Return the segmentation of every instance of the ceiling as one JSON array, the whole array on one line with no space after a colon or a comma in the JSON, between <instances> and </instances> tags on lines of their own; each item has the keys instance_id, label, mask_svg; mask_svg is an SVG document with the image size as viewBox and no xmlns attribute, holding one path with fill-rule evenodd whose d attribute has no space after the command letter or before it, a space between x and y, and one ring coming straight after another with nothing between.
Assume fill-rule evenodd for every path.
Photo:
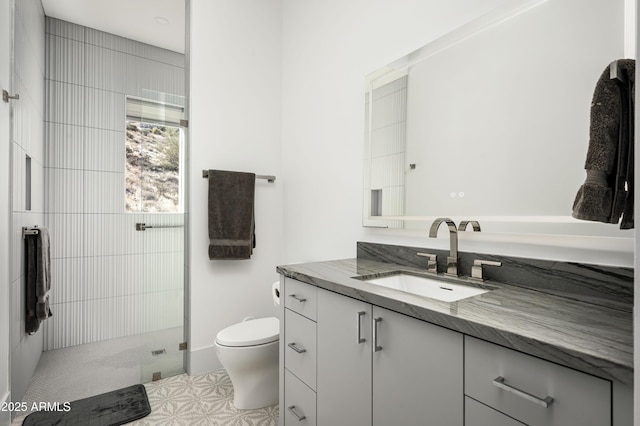
<instances>
[{"instance_id":1,"label":"ceiling","mask_svg":"<svg viewBox=\"0 0 640 426\"><path fill-rule=\"evenodd\" d=\"M185 53L185 0L41 0L46 16L56 18L160 47L181 53Z\"/></svg>"}]
</instances>

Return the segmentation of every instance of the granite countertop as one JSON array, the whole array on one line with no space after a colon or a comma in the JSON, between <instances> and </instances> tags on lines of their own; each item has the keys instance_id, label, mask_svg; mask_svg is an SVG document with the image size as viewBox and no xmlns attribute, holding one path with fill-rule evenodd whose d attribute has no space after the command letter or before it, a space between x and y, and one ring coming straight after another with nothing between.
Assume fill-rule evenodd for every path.
<instances>
[{"instance_id":1,"label":"granite countertop","mask_svg":"<svg viewBox=\"0 0 640 426\"><path fill-rule=\"evenodd\" d=\"M387 273L399 270L420 273L424 270L366 259L345 259L329 261L278 266L277 271L285 276L438 325L600 377L631 385L633 381L633 345L632 312L594 304L585 301L492 281L484 282L495 289L481 295L449 303L414 295L365 282L352 277Z\"/></svg>"}]
</instances>

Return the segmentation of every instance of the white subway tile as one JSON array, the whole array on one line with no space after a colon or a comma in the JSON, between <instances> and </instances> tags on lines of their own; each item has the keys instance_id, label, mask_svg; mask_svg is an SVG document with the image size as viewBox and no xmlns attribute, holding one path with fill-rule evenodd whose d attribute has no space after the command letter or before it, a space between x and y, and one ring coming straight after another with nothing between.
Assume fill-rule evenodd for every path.
<instances>
[{"instance_id":1,"label":"white subway tile","mask_svg":"<svg viewBox=\"0 0 640 426\"><path fill-rule=\"evenodd\" d=\"M46 78L55 81L80 85L86 85L85 48L85 44L75 40L54 35L46 35L47 47L47 51Z\"/></svg>"},{"instance_id":2,"label":"white subway tile","mask_svg":"<svg viewBox=\"0 0 640 426\"><path fill-rule=\"evenodd\" d=\"M62 304L84 300L88 297L89 290L87 284L85 276L85 262L84 258L74 257L72 258L53 258L51 261L51 269L52 275L50 299L51 304Z\"/></svg>"},{"instance_id":3,"label":"white subway tile","mask_svg":"<svg viewBox=\"0 0 640 426\"><path fill-rule=\"evenodd\" d=\"M85 143L84 128L74 125L62 124L50 122L46 123L47 167L57 168L76 169L80 170L84 168L84 155Z\"/></svg>"},{"instance_id":4,"label":"white subway tile","mask_svg":"<svg viewBox=\"0 0 640 426\"><path fill-rule=\"evenodd\" d=\"M91 88L85 88L85 108L86 126L88 127L120 131L125 132L125 96L122 94L104 90Z\"/></svg>"},{"instance_id":5,"label":"white subway tile","mask_svg":"<svg viewBox=\"0 0 640 426\"><path fill-rule=\"evenodd\" d=\"M125 169L125 151L126 139L125 132L92 128L86 128L84 139L84 169L94 171L104 171L124 173Z\"/></svg>"},{"instance_id":6,"label":"white subway tile","mask_svg":"<svg viewBox=\"0 0 640 426\"><path fill-rule=\"evenodd\" d=\"M50 80L47 79L46 120L50 122L80 126L85 125L86 104L87 89L82 86Z\"/></svg>"},{"instance_id":7,"label":"white subway tile","mask_svg":"<svg viewBox=\"0 0 640 426\"><path fill-rule=\"evenodd\" d=\"M50 17L47 17L45 23L46 23L45 30L47 33L52 34L71 39L79 41L85 41L85 27L65 21Z\"/></svg>"},{"instance_id":8,"label":"white subway tile","mask_svg":"<svg viewBox=\"0 0 640 426\"><path fill-rule=\"evenodd\" d=\"M124 173L84 171L85 184L83 189L84 191L84 209L85 213L124 213Z\"/></svg>"},{"instance_id":9,"label":"white subway tile","mask_svg":"<svg viewBox=\"0 0 640 426\"><path fill-rule=\"evenodd\" d=\"M84 224L86 217L80 213L51 213L47 215L47 225L49 230L51 243L51 258L70 258L83 256L86 250L85 243L85 229Z\"/></svg>"},{"instance_id":10,"label":"white subway tile","mask_svg":"<svg viewBox=\"0 0 640 426\"><path fill-rule=\"evenodd\" d=\"M83 197L85 189L83 171L78 170L50 168L46 169L48 180L46 199L47 211L50 213L82 213L84 208L83 203Z\"/></svg>"}]
</instances>

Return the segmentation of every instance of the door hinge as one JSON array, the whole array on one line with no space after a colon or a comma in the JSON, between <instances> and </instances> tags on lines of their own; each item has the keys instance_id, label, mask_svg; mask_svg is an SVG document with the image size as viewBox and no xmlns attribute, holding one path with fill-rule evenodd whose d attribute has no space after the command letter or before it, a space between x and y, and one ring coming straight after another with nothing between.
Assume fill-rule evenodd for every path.
<instances>
[{"instance_id":1,"label":"door hinge","mask_svg":"<svg viewBox=\"0 0 640 426\"><path fill-rule=\"evenodd\" d=\"M183 119L181 119L180 122L180 126L186 128L188 128L189 122L189 120Z\"/></svg>"},{"instance_id":2,"label":"door hinge","mask_svg":"<svg viewBox=\"0 0 640 426\"><path fill-rule=\"evenodd\" d=\"M182 351L187 349L187 342L181 342L183 343L179 343L178 347L179 351Z\"/></svg>"}]
</instances>

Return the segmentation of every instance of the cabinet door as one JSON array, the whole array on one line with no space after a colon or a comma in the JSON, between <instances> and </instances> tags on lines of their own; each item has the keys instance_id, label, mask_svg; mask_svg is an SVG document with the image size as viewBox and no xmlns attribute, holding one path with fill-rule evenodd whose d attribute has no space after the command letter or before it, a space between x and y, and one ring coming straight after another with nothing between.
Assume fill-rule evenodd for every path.
<instances>
[{"instance_id":1,"label":"cabinet door","mask_svg":"<svg viewBox=\"0 0 640 426\"><path fill-rule=\"evenodd\" d=\"M371 331L372 305L322 289L318 289L317 318L317 425L329 425L371 426Z\"/></svg>"},{"instance_id":2,"label":"cabinet door","mask_svg":"<svg viewBox=\"0 0 640 426\"><path fill-rule=\"evenodd\" d=\"M373 353L373 425L381 426L398 425L459 426L463 424L463 335L455 332L381 308L373 306L373 320L380 319L373 326L374 345L378 344L379 350Z\"/></svg>"}]
</instances>

